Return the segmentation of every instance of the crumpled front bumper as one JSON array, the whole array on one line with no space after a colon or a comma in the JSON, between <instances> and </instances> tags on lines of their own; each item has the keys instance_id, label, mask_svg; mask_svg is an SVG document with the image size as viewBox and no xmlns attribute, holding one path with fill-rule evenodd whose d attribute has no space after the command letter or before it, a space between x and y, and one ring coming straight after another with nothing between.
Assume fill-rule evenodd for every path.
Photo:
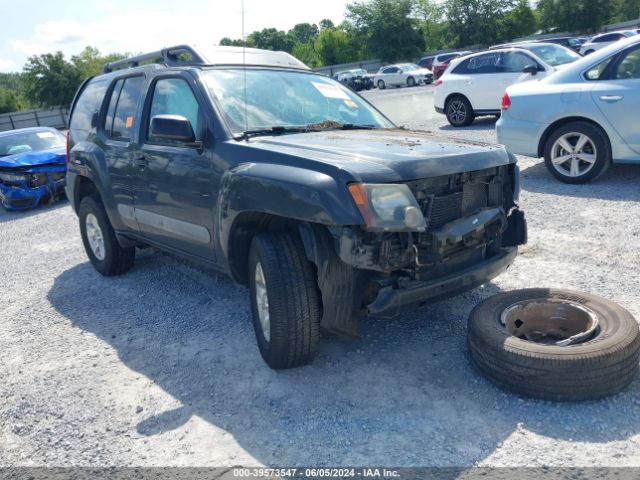
<instances>
[{"instance_id":1,"label":"crumpled front bumper","mask_svg":"<svg viewBox=\"0 0 640 480\"><path fill-rule=\"evenodd\" d=\"M375 316L386 318L390 318L403 311L411 309L426 303L451 296L461 292L480 286L505 271L515 259L517 254L517 247L502 248L499 253L481 263L472 266L456 273L427 282L419 281L414 281L404 285L400 289L389 286L380 289L374 301L368 305L368 313Z\"/></svg>"},{"instance_id":2,"label":"crumpled front bumper","mask_svg":"<svg viewBox=\"0 0 640 480\"><path fill-rule=\"evenodd\" d=\"M6 210L13 211L24 210L37 207L45 199L49 199L58 195L64 190L65 184L65 178L55 180L51 174L65 171L66 167L54 167L42 173L47 173L47 184L36 187L30 187L27 182L23 182L19 185L10 185L0 182L0 202Z\"/></svg>"}]
</instances>

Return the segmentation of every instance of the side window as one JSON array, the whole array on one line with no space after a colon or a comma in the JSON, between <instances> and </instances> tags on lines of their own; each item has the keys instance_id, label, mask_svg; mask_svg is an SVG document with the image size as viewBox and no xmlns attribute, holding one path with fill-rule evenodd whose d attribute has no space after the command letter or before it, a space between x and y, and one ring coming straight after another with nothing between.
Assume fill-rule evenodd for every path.
<instances>
[{"instance_id":1,"label":"side window","mask_svg":"<svg viewBox=\"0 0 640 480\"><path fill-rule=\"evenodd\" d=\"M157 143L168 143L165 139L157 139L152 136L149 129L152 118L157 115L179 115L188 119L196 136L199 137L200 125L200 108L196 99L191 89L185 80L180 78L165 78L157 81L154 88L148 120L147 129L147 139L152 142Z\"/></svg>"},{"instance_id":2,"label":"side window","mask_svg":"<svg viewBox=\"0 0 640 480\"><path fill-rule=\"evenodd\" d=\"M594 66L586 72L585 72L584 76L586 80L590 80L592 81L596 80L600 80L607 69L607 67L611 61L611 57L604 61Z\"/></svg>"},{"instance_id":3,"label":"side window","mask_svg":"<svg viewBox=\"0 0 640 480\"><path fill-rule=\"evenodd\" d=\"M107 111L104 122L103 127L104 131L110 136L113 128L113 121L116 107L121 90L124 83L124 79L120 79L116 81L116 82L112 90Z\"/></svg>"},{"instance_id":4,"label":"side window","mask_svg":"<svg viewBox=\"0 0 640 480\"><path fill-rule=\"evenodd\" d=\"M105 123L105 130L108 136L114 139L121 140L130 140L132 129L134 125L138 102L140 98L143 84L144 84L144 77L139 76L122 79L123 83L118 91L118 83L114 89L110 100ZM111 125L108 124L111 118Z\"/></svg>"},{"instance_id":5,"label":"side window","mask_svg":"<svg viewBox=\"0 0 640 480\"><path fill-rule=\"evenodd\" d=\"M100 110L107 89L109 84L108 80L92 80L82 91L73 108L70 121L70 129L75 129L87 131L91 129L91 123L93 115Z\"/></svg>"},{"instance_id":6,"label":"side window","mask_svg":"<svg viewBox=\"0 0 640 480\"><path fill-rule=\"evenodd\" d=\"M640 79L640 48L636 48L626 53L623 59L618 64L615 69L614 76L615 79L623 80L628 79Z\"/></svg>"},{"instance_id":7,"label":"side window","mask_svg":"<svg viewBox=\"0 0 640 480\"><path fill-rule=\"evenodd\" d=\"M501 62L502 72L507 73L521 73L526 66L533 65L537 66L537 62L526 54L522 52L515 52L506 52L502 57Z\"/></svg>"}]
</instances>

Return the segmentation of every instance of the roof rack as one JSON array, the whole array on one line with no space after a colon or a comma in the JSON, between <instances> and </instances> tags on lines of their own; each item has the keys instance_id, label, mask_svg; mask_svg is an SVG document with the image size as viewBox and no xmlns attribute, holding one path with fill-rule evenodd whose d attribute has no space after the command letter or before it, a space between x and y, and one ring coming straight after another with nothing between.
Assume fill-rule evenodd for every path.
<instances>
[{"instance_id":1,"label":"roof rack","mask_svg":"<svg viewBox=\"0 0 640 480\"><path fill-rule=\"evenodd\" d=\"M162 49L158 51L137 55L132 57L107 63L103 67L103 73L109 73L115 70L138 67L141 62L145 62L158 63L158 61L168 66L181 65L192 65L205 64L206 62L202 55L195 50L192 46L186 45L179 45ZM187 56L191 59L184 59L180 56Z\"/></svg>"}]
</instances>

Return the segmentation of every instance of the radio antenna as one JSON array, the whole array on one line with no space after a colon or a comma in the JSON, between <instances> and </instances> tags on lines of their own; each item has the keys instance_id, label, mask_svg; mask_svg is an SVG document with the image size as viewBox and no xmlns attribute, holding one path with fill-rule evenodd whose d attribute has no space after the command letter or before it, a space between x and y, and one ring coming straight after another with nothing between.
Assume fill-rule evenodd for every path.
<instances>
[{"instance_id":1,"label":"radio antenna","mask_svg":"<svg viewBox=\"0 0 640 480\"><path fill-rule=\"evenodd\" d=\"M245 25L245 15L244 0L241 0L241 7L242 29L242 49L243 64L244 100L245 129L246 133L249 129L248 125L247 106L247 88L246 65L246 48Z\"/></svg>"}]
</instances>

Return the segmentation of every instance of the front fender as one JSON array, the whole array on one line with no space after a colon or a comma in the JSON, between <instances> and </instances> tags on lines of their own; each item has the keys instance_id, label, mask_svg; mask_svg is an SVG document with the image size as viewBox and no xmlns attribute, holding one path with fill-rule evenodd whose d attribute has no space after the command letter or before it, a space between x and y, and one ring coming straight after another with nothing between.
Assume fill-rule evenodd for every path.
<instances>
[{"instance_id":1,"label":"front fender","mask_svg":"<svg viewBox=\"0 0 640 480\"><path fill-rule=\"evenodd\" d=\"M226 172L222 178L218 202L221 246L227 245L235 217L245 212L263 213L290 219L325 225L363 225L363 220L348 192L347 187L326 174L296 167L283 165L244 163Z\"/></svg>"}]
</instances>

